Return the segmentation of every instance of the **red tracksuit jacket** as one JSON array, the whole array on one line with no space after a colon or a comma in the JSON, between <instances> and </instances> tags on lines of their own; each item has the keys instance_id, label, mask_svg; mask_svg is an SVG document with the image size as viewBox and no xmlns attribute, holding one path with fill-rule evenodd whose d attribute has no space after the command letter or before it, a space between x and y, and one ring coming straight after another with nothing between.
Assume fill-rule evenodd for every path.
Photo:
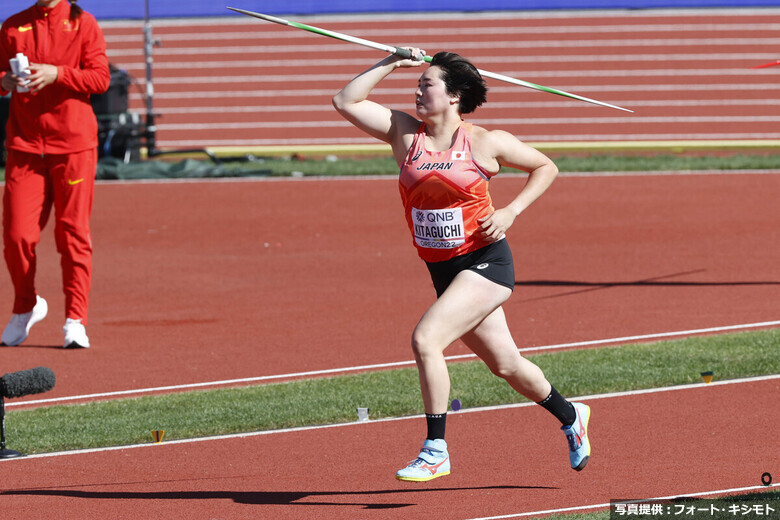
<instances>
[{"instance_id":1,"label":"red tracksuit jacket","mask_svg":"<svg viewBox=\"0 0 780 520\"><path fill-rule=\"evenodd\" d=\"M93 15L84 12L74 21L69 20L70 4L63 0L51 9L35 5L10 17L4 22L0 33L0 77L10 70L9 59L15 57L17 53L24 53L31 63L43 63L58 66L57 81L37 93L12 93L7 131L7 148L34 154L64 154L78 152L97 147L97 123L90 101L90 94L104 93L110 85L110 75L104 37Z\"/></svg>"}]
</instances>

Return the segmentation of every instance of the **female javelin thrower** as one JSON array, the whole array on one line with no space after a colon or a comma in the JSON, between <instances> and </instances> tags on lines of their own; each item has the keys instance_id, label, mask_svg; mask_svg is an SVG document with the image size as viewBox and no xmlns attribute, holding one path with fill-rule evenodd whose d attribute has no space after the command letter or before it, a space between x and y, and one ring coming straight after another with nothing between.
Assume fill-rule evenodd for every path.
<instances>
[{"instance_id":1,"label":"female javelin thrower","mask_svg":"<svg viewBox=\"0 0 780 520\"><path fill-rule=\"evenodd\" d=\"M399 186L408 224L420 257L426 262L438 297L421 318L412 335L412 346L417 364L429 433L417 458L395 474L397 479L407 481L427 481L450 473L451 462L444 436L450 385L444 350L459 338L486 363L493 373L505 379L515 390L547 409L560 421L568 442L571 468L579 471L585 467L591 453L586 431L591 409L582 403L570 403L547 381L541 369L520 355L509 330L501 305L511 296L515 281L511 251L505 240L505 232L525 209L551 185L559 170L549 158L503 130L487 130L463 121L461 115L471 113L486 100L486 84L475 67L457 54L442 52L435 55L429 68L420 76L415 94L417 118L367 100L371 90L395 69L421 66L424 51L411 48L413 60L390 55L352 80L332 99L336 110L346 119L370 135L390 144L400 169ZM514 200L504 208L494 209L488 190L488 181L505 165L529 172L528 182Z\"/></svg>"}]
</instances>

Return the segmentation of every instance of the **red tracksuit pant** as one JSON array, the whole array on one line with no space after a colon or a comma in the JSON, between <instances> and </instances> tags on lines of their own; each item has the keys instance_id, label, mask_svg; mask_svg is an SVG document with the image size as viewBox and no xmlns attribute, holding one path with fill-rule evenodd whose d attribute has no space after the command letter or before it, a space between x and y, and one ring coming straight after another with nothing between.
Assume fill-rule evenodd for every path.
<instances>
[{"instance_id":1,"label":"red tracksuit pant","mask_svg":"<svg viewBox=\"0 0 780 520\"><path fill-rule=\"evenodd\" d=\"M30 312L36 303L35 275L36 271L36 247L40 240L40 235L48 220L53 205L55 217L55 240L61 261L66 318L81 319L86 325L92 266L92 247L89 224L92 207L97 156L97 149L70 154L44 156L12 150L7 150L6 181L3 199L4 254L15 292L13 314Z\"/></svg>"}]
</instances>

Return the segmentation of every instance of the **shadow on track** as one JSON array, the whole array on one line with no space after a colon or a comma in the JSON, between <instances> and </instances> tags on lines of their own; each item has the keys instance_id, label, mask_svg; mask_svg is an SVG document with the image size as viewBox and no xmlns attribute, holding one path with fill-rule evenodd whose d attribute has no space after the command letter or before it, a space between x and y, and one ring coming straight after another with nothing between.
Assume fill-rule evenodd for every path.
<instances>
[{"instance_id":1,"label":"shadow on track","mask_svg":"<svg viewBox=\"0 0 780 520\"><path fill-rule=\"evenodd\" d=\"M392 509L418 505L412 502L404 501L385 503L369 501L371 496L397 496L402 497L409 494L464 491L468 492L486 490L510 490L559 489L555 487L541 486L498 485L477 487L388 489L369 491L165 491L161 492L99 491L89 491L74 489L29 489L11 490L0 492L0 496L38 496L109 500L218 500L229 499L236 503L252 505L357 506L367 509ZM364 495L366 499L353 499ZM311 501L298 502L311 497ZM106 486L113 486L118 484L102 484ZM134 484L154 484L148 482Z\"/></svg>"},{"instance_id":2,"label":"shadow on track","mask_svg":"<svg viewBox=\"0 0 780 520\"><path fill-rule=\"evenodd\" d=\"M515 281L515 287L579 287L583 288L540 297L528 299L522 301L533 301L567 296L617 287L704 287L727 286L749 286L780 285L780 281L749 281L723 282L701 281L667 281L665 279L704 272L704 268L699 270L689 271L632 281L595 282L568 280L537 280Z\"/></svg>"}]
</instances>

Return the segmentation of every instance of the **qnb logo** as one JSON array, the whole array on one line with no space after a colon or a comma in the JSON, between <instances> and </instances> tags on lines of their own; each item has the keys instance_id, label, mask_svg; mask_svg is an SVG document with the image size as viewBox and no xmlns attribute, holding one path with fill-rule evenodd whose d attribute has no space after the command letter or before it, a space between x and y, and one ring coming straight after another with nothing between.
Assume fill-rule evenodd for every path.
<instances>
[{"instance_id":1,"label":"qnb logo","mask_svg":"<svg viewBox=\"0 0 780 520\"><path fill-rule=\"evenodd\" d=\"M414 218L419 223L427 222L431 224L450 223L459 220L460 212L451 210L422 210L414 209Z\"/></svg>"}]
</instances>

